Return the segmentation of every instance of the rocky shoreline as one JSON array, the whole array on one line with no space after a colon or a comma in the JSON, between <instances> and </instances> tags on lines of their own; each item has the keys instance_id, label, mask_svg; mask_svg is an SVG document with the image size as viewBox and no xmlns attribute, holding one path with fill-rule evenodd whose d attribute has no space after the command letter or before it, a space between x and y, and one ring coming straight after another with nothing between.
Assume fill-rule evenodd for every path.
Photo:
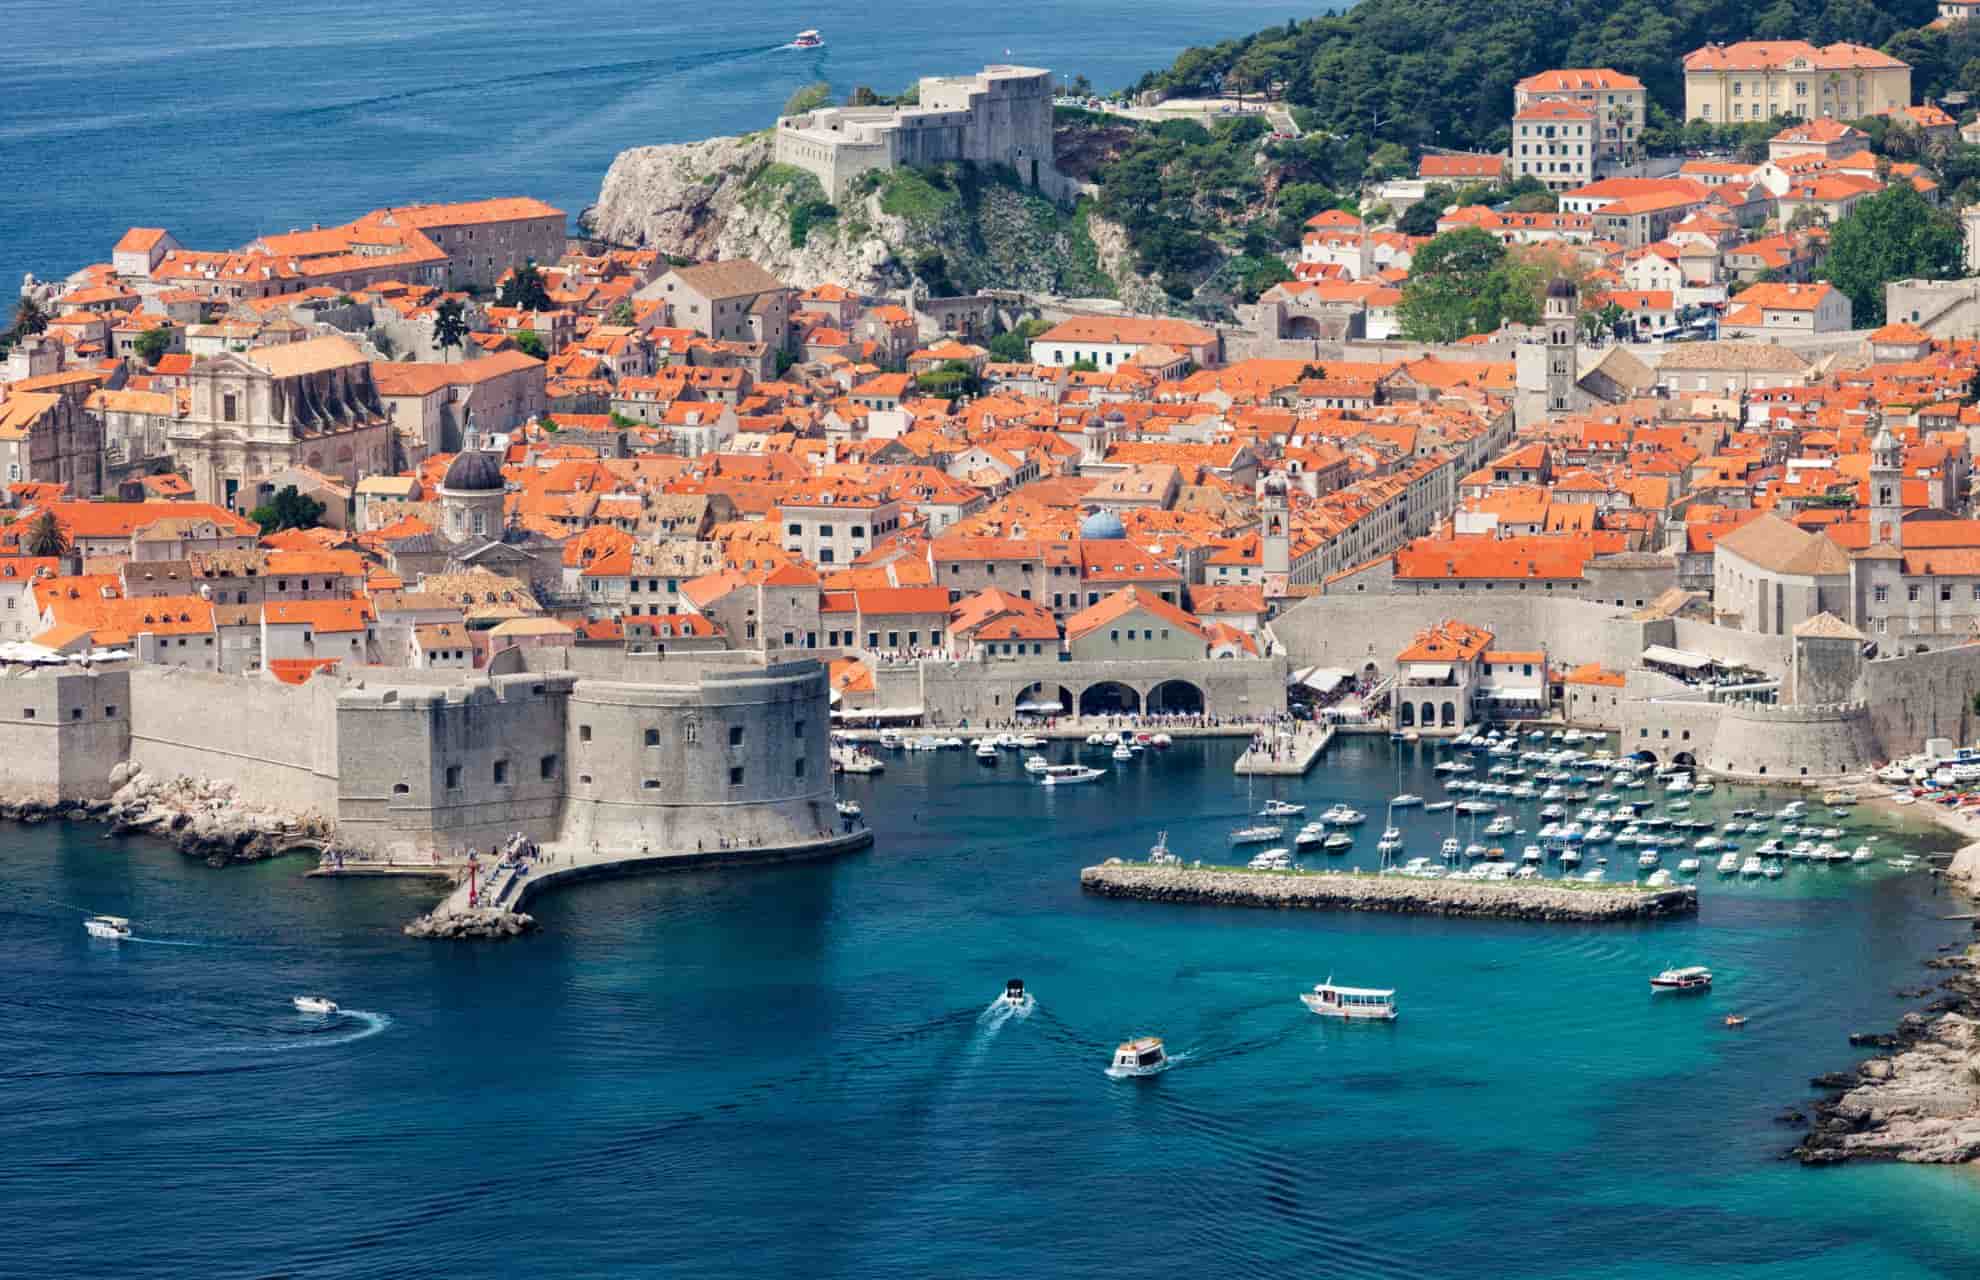
<instances>
[{"instance_id":1,"label":"rocky shoreline","mask_svg":"<svg viewBox=\"0 0 1980 1280\"><path fill-rule=\"evenodd\" d=\"M31 799L0 801L0 818L31 825L46 821L94 822L108 825L107 837L141 834L171 841L180 852L215 867L260 861L300 850L318 854L335 849L334 825L318 816L290 814L272 807L243 802L234 784L186 777L159 778L127 762L114 768L109 779L115 791L109 800L52 803Z\"/></svg>"},{"instance_id":2,"label":"rocky shoreline","mask_svg":"<svg viewBox=\"0 0 1980 1280\"><path fill-rule=\"evenodd\" d=\"M444 940L514 938L537 927L534 918L528 914L500 908L474 908L466 911L444 913L437 909L419 917L405 926L402 931L408 937Z\"/></svg>"},{"instance_id":3,"label":"rocky shoreline","mask_svg":"<svg viewBox=\"0 0 1980 1280\"><path fill-rule=\"evenodd\" d=\"M1855 1070L1816 1076L1810 1083L1834 1091L1815 1105L1808 1135L1787 1154L1810 1166L1864 1159L1922 1163L1968 1163L1980 1158L1980 945L1926 961L1927 967L1948 973L1935 989L1941 994L1920 1012L1906 1013L1892 1034L1852 1034L1850 1042L1891 1051L1859 1064ZM1930 994L1930 988L1901 994Z\"/></svg>"},{"instance_id":4,"label":"rocky shoreline","mask_svg":"<svg viewBox=\"0 0 1980 1280\"><path fill-rule=\"evenodd\" d=\"M1627 886L1572 887L1549 881L1485 882L1417 879L1412 877L1332 874L1292 874L1110 862L1081 871L1082 890L1101 896L1149 901L1250 907L1355 910L1559 922L1619 921L1696 914L1699 899L1693 885L1676 885L1664 890L1635 889Z\"/></svg>"}]
</instances>

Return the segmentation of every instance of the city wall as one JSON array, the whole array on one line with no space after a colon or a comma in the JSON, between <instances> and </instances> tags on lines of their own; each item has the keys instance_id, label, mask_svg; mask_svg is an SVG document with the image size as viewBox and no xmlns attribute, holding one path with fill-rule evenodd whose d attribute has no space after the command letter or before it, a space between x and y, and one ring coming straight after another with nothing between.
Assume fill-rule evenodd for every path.
<instances>
[{"instance_id":1,"label":"city wall","mask_svg":"<svg viewBox=\"0 0 1980 1280\"><path fill-rule=\"evenodd\" d=\"M99 800L111 795L110 772L129 753L129 674L123 671L39 673L16 668L0 675L0 799L52 804L58 801Z\"/></svg>"},{"instance_id":2,"label":"city wall","mask_svg":"<svg viewBox=\"0 0 1980 1280\"><path fill-rule=\"evenodd\" d=\"M294 813L337 814L337 770L336 683L314 680L301 686L141 664L128 670L128 758L158 778L184 776L235 783L244 797Z\"/></svg>"},{"instance_id":3,"label":"city wall","mask_svg":"<svg viewBox=\"0 0 1980 1280\"><path fill-rule=\"evenodd\" d=\"M1959 744L1971 743L1979 730L1972 701L1980 689L1980 647L1969 645L1909 656L1864 662L1861 686L1873 728L1887 760L1920 751L1927 737L1946 737Z\"/></svg>"},{"instance_id":4,"label":"city wall","mask_svg":"<svg viewBox=\"0 0 1980 1280\"><path fill-rule=\"evenodd\" d=\"M1288 665L1283 656L1265 659L1190 659L1127 661L1102 660L1065 662L1048 659L969 662L926 661L896 666L881 665L875 669L875 707L923 707L925 722L932 724L984 723L1012 719L1022 694L1034 702L1059 702L1070 714L1090 690L1112 684L1132 693L1120 700L1144 709L1194 705L1184 684L1192 688L1206 715L1233 718L1276 716L1284 711Z\"/></svg>"},{"instance_id":5,"label":"city wall","mask_svg":"<svg viewBox=\"0 0 1980 1280\"><path fill-rule=\"evenodd\" d=\"M1396 654L1409 646L1420 631L1449 618L1490 629L1499 648L1545 647L1554 666L1570 666L1593 661L1613 670L1627 670L1639 660L1648 630L1660 624L1635 622L1624 610L1583 600L1478 593L1431 595L1323 596L1302 601L1269 625L1295 669L1319 664L1358 673L1370 665L1383 674L1394 670Z\"/></svg>"}]
</instances>

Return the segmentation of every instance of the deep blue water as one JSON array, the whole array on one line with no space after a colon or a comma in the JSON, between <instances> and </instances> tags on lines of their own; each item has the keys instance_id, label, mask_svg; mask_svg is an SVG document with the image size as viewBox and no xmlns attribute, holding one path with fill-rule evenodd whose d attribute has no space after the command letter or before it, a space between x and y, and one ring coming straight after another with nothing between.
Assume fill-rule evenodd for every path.
<instances>
[{"instance_id":1,"label":"deep blue water","mask_svg":"<svg viewBox=\"0 0 1980 1280\"><path fill-rule=\"evenodd\" d=\"M521 193L548 199L574 216L593 200L612 157L627 147L765 128L794 89L824 79L841 95L858 84L896 93L922 75L963 73L1006 57L1118 87L1170 62L1181 49L1315 13L1325 6L1276 0L1011 0L987 6L933 6L908 0L765 0L747 5L688 5L675 0L593 0L523 9L486 0L384 5L374 0L157 0L137 5L96 0L4 0L0 19L0 298L8 315L23 271L52 279L100 260L128 225L167 226L188 248L231 249L265 232L344 220L379 205ZM781 48L800 27L821 28L828 46L815 52Z\"/></svg>"},{"instance_id":2,"label":"deep blue water","mask_svg":"<svg viewBox=\"0 0 1980 1280\"><path fill-rule=\"evenodd\" d=\"M0 990L0 1271L15 1277L75 1276L107 1252L120 1276L1104 1276L1132 1267L1179 1275L1971 1277L1980 1267L1980 1185L1968 1171L1880 1167L1809 1171L1776 1158L1796 1135L1769 1118L1817 1073L1854 1062L1846 1031L1891 1026L1935 946L1962 936L1926 875L1799 865L1779 883L1706 883L1696 921L1592 928L1156 906L1083 897L1076 869L1111 853L1139 857L1162 827L1178 853L1208 853L1271 789L1244 790L1221 743L1150 755L1094 786L1048 791L958 753L894 755L880 778L848 780L878 830L874 850L831 864L578 885L537 903L543 933L506 946L418 944L397 931L433 894L411 883L305 881L300 860L216 872L154 844L58 827L0 828L0 920L10 979ZM1288 797L1378 807L1399 782L1386 741L1344 742ZM1404 1017L1388 1027L1330 1026L1301 1009L1295 993L1327 976L1400 989ZM1112 1044L1141 1031L1162 1034L1183 1059L1159 1078L1115 1082L1102 1073ZM1649 997L1647 974L1694 960L1714 966L1719 986L1704 998ZM981 1014L1012 975L1027 977L1038 1003L1029 1019L986 1023ZM78 926L84 910L130 914L146 942L92 943ZM316 989L363 1013L325 1026L293 1013L287 997ZM1433 852L1448 819L1408 819L1412 851ZM1428 792L1430 753L1408 747L1401 786ZM1893 851L1944 843L1863 821ZM1701 813L1752 801L1722 790Z\"/></svg>"}]
</instances>

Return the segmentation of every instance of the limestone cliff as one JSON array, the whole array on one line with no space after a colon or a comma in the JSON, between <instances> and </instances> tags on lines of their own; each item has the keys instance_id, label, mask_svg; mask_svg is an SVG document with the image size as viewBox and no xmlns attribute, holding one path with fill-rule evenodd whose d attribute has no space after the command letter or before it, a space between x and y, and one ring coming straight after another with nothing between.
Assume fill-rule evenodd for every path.
<instances>
[{"instance_id":1,"label":"limestone cliff","mask_svg":"<svg viewBox=\"0 0 1980 1280\"><path fill-rule=\"evenodd\" d=\"M960 166L871 175L836 207L826 202L816 181L802 171L772 163L769 133L627 150L615 158L587 221L594 234L613 243L649 246L686 259L749 258L800 288L830 281L873 294L914 287L939 295L994 286L1073 296L1115 296L1119 287L1102 265L1086 207L1070 211L1018 185L1014 177Z\"/></svg>"}]
</instances>

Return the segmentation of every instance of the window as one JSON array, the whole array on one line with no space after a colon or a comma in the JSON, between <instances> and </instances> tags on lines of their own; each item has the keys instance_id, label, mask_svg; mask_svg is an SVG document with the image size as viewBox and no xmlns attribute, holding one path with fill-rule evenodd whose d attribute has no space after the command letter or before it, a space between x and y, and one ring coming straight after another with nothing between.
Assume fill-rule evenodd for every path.
<instances>
[{"instance_id":1,"label":"window","mask_svg":"<svg viewBox=\"0 0 1980 1280\"><path fill-rule=\"evenodd\" d=\"M1884 585L1879 585L1874 588L1873 596L1876 603L1885 603L1888 599L1888 587ZM1976 586L1976 598L1980 598L1980 586Z\"/></svg>"},{"instance_id":2,"label":"window","mask_svg":"<svg viewBox=\"0 0 1980 1280\"><path fill-rule=\"evenodd\" d=\"M642 789L651 790L655 790L659 789L659 783L658 779L648 778L641 781Z\"/></svg>"},{"instance_id":3,"label":"window","mask_svg":"<svg viewBox=\"0 0 1980 1280\"><path fill-rule=\"evenodd\" d=\"M644 745L648 747L657 747L660 743L660 736L659 731L655 728L649 728L644 731Z\"/></svg>"},{"instance_id":4,"label":"window","mask_svg":"<svg viewBox=\"0 0 1980 1280\"><path fill-rule=\"evenodd\" d=\"M115 704L109 704L105 706L104 714L108 718L114 718L118 712L118 706Z\"/></svg>"},{"instance_id":5,"label":"window","mask_svg":"<svg viewBox=\"0 0 1980 1280\"><path fill-rule=\"evenodd\" d=\"M410 793L410 788L408 784L402 783L398 783L393 785L393 794L396 796L406 795Z\"/></svg>"},{"instance_id":6,"label":"window","mask_svg":"<svg viewBox=\"0 0 1980 1280\"><path fill-rule=\"evenodd\" d=\"M798 523L791 523L788 527L788 534L791 536L801 536L802 532L802 525Z\"/></svg>"},{"instance_id":7,"label":"window","mask_svg":"<svg viewBox=\"0 0 1980 1280\"><path fill-rule=\"evenodd\" d=\"M461 781L461 767L457 765L449 765L445 771L445 787L449 790L459 790Z\"/></svg>"},{"instance_id":8,"label":"window","mask_svg":"<svg viewBox=\"0 0 1980 1280\"><path fill-rule=\"evenodd\" d=\"M699 720L690 717L684 724L684 741L689 744L694 744L698 742L699 732Z\"/></svg>"},{"instance_id":9,"label":"window","mask_svg":"<svg viewBox=\"0 0 1980 1280\"><path fill-rule=\"evenodd\" d=\"M744 767L740 765L729 768L729 785L733 787L742 785L744 781Z\"/></svg>"},{"instance_id":10,"label":"window","mask_svg":"<svg viewBox=\"0 0 1980 1280\"><path fill-rule=\"evenodd\" d=\"M802 741L805 736L806 721L800 719L793 722L793 736L795 740Z\"/></svg>"},{"instance_id":11,"label":"window","mask_svg":"<svg viewBox=\"0 0 1980 1280\"><path fill-rule=\"evenodd\" d=\"M238 415L238 401L235 393L229 392L223 394L223 420L227 422L236 422Z\"/></svg>"},{"instance_id":12,"label":"window","mask_svg":"<svg viewBox=\"0 0 1980 1280\"><path fill-rule=\"evenodd\" d=\"M72 721L81 719L83 714L82 707L71 708L71 717Z\"/></svg>"},{"instance_id":13,"label":"window","mask_svg":"<svg viewBox=\"0 0 1980 1280\"><path fill-rule=\"evenodd\" d=\"M728 734L729 746L733 748L742 746L744 741L744 730L742 726L730 726Z\"/></svg>"},{"instance_id":14,"label":"window","mask_svg":"<svg viewBox=\"0 0 1980 1280\"><path fill-rule=\"evenodd\" d=\"M801 779L805 777L806 773L806 760L802 757L798 757L794 763L794 777Z\"/></svg>"},{"instance_id":15,"label":"window","mask_svg":"<svg viewBox=\"0 0 1980 1280\"><path fill-rule=\"evenodd\" d=\"M1952 588L1951 584L1941 584L1939 594L1940 603L1949 603L1952 598Z\"/></svg>"},{"instance_id":16,"label":"window","mask_svg":"<svg viewBox=\"0 0 1980 1280\"><path fill-rule=\"evenodd\" d=\"M32 720L36 718L36 712L34 708L24 708L22 712L22 718L26 720Z\"/></svg>"},{"instance_id":17,"label":"window","mask_svg":"<svg viewBox=\"0 0 1980 1280\"><path fill-rule=\"evenodd\" d=\"M1909 602L1917 603L1920 599L1921 588L1917 584L1908 585L1907 592L1907 597Z\"/></svg>"},{"instance_id":18,"label":"window","mask_svg":"<svg viewBox=\"0 0 1980 1280\"><path fill-rule=\"evenodd\" d=\"M590 725L579 725L579 741L587 743L592 740L592 730Z\"/></svg>"},{"instance_id":19,"label":"window","mask_svg":"<svg viewBox=\"0 0 1980 1280\"><path fill-rule=\"evenodd\" d=\"M498 785L506 784L508 780L508 762L504 760L496 760L493 765L493 782Z\"/></svg>"},{"instance_id":20,"label":"window","mask_svg":"<svg viewBox=\"0 0 1980 1280\"><path fill-rule=\"evenodd\" d=\"M557 777L558 765L558 757L554 754L541 756L539 763L539 777L544 780L550 780Z\"/></svg>"}]
</instances>

